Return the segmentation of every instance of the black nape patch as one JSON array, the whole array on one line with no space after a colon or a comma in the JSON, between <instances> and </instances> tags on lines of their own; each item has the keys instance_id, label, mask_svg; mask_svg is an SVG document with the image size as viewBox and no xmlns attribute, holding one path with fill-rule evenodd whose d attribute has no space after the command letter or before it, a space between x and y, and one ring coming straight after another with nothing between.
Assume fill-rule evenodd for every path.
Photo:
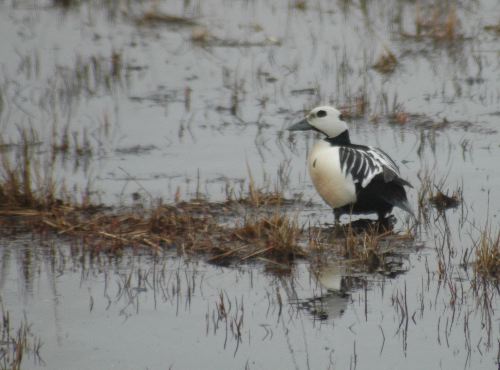
<instances>
[{"instance_id":1,"label":"black nape patch","mask_svg":"<svg viewBox=\"0 0 500 370\"><path fill-rule=\"evenodd\" d=\"M312 166L313 166L314 169L316 164L317 159L316 158L313 162Z\"/></svg>"},{"instance_id":2,"label":"black nape patch","mask_svg":"<svg viewBox=\"0 0 500 370\"><path fill-rule=\"evenodd\" d=\"M318 118L321 118L326 116L327 114L328 113L324 110L319 110L316 115L317 115Z\"/></svg>"}]
</instances>

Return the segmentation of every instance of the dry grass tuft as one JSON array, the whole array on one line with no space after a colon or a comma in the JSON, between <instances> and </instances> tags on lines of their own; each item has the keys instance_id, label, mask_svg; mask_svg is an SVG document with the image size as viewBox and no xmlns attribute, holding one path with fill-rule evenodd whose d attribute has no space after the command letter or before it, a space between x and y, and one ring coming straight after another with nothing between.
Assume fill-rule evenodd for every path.
<instances>
[{"instance_id":1,"label":"dry grass tuft","mask_svg":"<svg viewBox=\"0 0 500 370\"><path fill-rule=\"evenodd\" d=\"M385 49L384 53L380 56L378 60L373 66L374 69L383 74L390 74L394 72L398 63L396 56L389 50Z\"/></svg>"},{"instance_id":2,"label":"dry grass tuft","mask_svg":"<svg viewBox=\"0 0 500 370\"><path fill-rule=\"evenodd\" d=\"M451 196L448 196L448 192L444 193L438 189L435 193L431 195L429 199L431 203L439 210L444 210L450 208L456 208L462 202L461 197L459 191L454 191Z\"/></svg>"},{"instance_id":3,"label":"dry grass tuft","mask_svg":"<svg viewBox=\"0 0 500 370\"><path fill-rule=\"evenodd\" d=\"M257 246L257 250L243 257L243 259L259 256L272 257L278 260L292 261L297 257L305 257L306 253L299 245L299 241L302 231L298 224L297 218L291 218L287 215L277 211L269 217L255 218L246 219L243 225L235 229L233 233L234 238L245 243L249 243Z\"/></svg>"},{"instance_id":4,"label":"dry grass tuft","mask_svg":"<svg viewBox=\"0 0 500 370\"><path fill-rule=\"evenodd\" d=\"M257 208L261 207L263 208L276 206L280 206L291 203L292 201L285 198L283 194L283 189L269 190L268 188L260 187L256 185L250 168L247 163L248 177L248 186L246 194L237 196L236 197L232 191L227 191L227 203L230 204L234 202L247 207Z\"/></svg>"},{"instance_id":5,"label":"dry grass tuft","mask_svg":"<svg viewBox=\"0 0 500 370\"><path fill-rule=\"evenodd\" d=\"M22 130L20 133L21 142L17 148L16 156L18 159L16 163L12 165L7 153L0 153L0 207L9 209L24 208L46 209L60 202L54 195L55 185L50 176L44 180L38 188L33 189L35 179L40 177L40 174L33 170L34 147L38 140L33 131Z\"/></svg>"},{"instance_id":6,"label":"dry grass tuft","mask_svg":"<svg viewBox=\"0 0 500 370\"><path fill-rule=\"evenodd\" d=\"M398 254L397 250L409 241L413 240L413 235L409 232L395 234L390 224L386 225L370 220L358 220L345 225L336 225L334 229L329 233L325 234L324 230L320 230L319 234L315 234L313 228L309 228L309 233L313 233L313 241L311 248L319 260L323 260L327 256L335 255L336 260L342 260L350 266L357 270L362 271L375 272L390 276L395 275L401 271L401 264L396 262L395 258Z\"/></svg>"},{"instance_id":7,"label":"dry grass tuft","mask_svg":"<svg viewBox=\"0 0 500 370\"><path fill-rule=\"evenodd\" d=\"M395 111L390 117L392 122L402 125L403 125L409 122L410 116L407 112L403 111Z\"/></svg>"},{"instance_id":8,"label":"dry grass tuft","mask_svg":"<svg viewBox=\"0 0 500 370\"><path fill-rule=\"evenodd\" d=\"M426 170L419 172L418 177L421 183L421 184L418 190L418 216L425 224L429 224L431 207L436 208L440 214L450 208L457 208L462 202L463 198L462 189L457 187L449 196L447 190L445 190L447 178L445 177L438 179L426 169Z\"/></svg>"},{"instance_id":9,"label":"dry grass tuft","mask_svg":"<svg viewBox=\"0 0 500 370\"><path fill-rule=\"evenodd\" d=\"M343 248L343 257L353 261L355 265L365 267L372 273L383 266L384 252L380 242L383 238L392 234L392 230L382 233L379 232L378 228L372 226L360 233L356 233L350 223L345 231L345 236Z\"/></svg>"},{"instance_id":10,"label":"dry grass tuft","mask_svg":"<svg viewBox=\"0 0 500 370\"><path fill-rule=\"evenodd\" d=\"M487 227L482 233L478 242L474 245L475 249L476 258L474 262L474 270L476 274L484 278L491 278L497 281L500 277L500 232L497 233L496 237L492 237L491 233Z\"/></svg>"},{"instance_id":11,"label":"dry grass tuft","mask_svg":"<svg viewBox=\"0 0 500 370\"><path fill-rule=\"evenodd\" d=\"M463 35L459 32L460 24L457 14L456 7L452 5L445 5L438 3L431 7L421 8L417 3L415 14L415 34L404 33L403 36L419 39L430 39L437 42L443 42L441 41L451 42L463 39Z\"/></svg>"},{"instance_id":12,"label":"dry grass tuft","mask_svg":"<svg viewBox=\"0 0 500 370\"><path fill-rule=\"evenodd\" d=\"M267 191L264 189L255 187L253 181L250 181L249 187L247 195L238 199L238 203L256 208L261 207L279 206L284 204L287 200L283 196L282 192L278 191Z\"/></svg>"}]
</instances>

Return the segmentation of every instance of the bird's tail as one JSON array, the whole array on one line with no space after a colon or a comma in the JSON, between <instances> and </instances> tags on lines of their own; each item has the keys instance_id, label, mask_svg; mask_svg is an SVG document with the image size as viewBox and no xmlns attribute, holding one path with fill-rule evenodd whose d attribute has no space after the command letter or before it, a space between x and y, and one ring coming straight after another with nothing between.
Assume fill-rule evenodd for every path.
<instances>
[{"instance_id":1,"label":"bird's tail","mask_svg":"<svg viewBox=\"0 0 500 370\"><path fill-rule=\"evenodd\" d=\"M412 208L407 199L404 199L404 200L396 202L395 203L397 204L392 204L395 206L407 212L415 219L416 219L415 213L414 212Z\"/></svg>"},{"instance_id":2,"label":"bird's tail","mask_svg":"<svg viewBox=\"0 0 500 370\"><path fill-rule=\"evenodd\" d=\"M394 183L390 183L391 185L391 191L386 193L381 196L387 202L395 207L397 207L407 212L416 220L416 216L411 206L408 201L404 187L400 185Z\"/></svg>"}]
</instances>

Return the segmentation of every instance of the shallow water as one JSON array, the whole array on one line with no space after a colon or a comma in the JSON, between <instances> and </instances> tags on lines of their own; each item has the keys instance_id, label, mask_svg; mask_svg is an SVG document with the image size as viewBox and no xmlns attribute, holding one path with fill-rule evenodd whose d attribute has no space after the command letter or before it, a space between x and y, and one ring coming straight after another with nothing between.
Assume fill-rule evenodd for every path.
<instances>
[{"instance_id":1,"label":"shallow water","mask_svg":"<svg viewBox=\"0 0 500 370\"><path fill-rule=\"evenodd\" d=\"M19 242L3 242L2 297L3 308L10 311L14 321L25 315L33 321L32 330L43 339L42 358L44 365L35 365L28 357L23 368L93 369L98 368L144 369L169 368L345 368L458 368L467 364L476 368L492 368L496 354L487 350L480 317L474 302L465 302L457 306L453 323L446 294L435 296L437 282L412 278L422 273L423 261L433 254L426 250L406 256L410 272L396 279L377 277L359 277L358 288L346 296L326 291L309 271L307 264L299 263L290 276L279 278L265 272L257 266L243 266L239 268L220 268L175 256L153 257L130 253L118 258L102 258L91 261L80 254L78 247L58 242L43 246ZM410 316L407 323L394 302L405 296ZM322 282L340 279L342 269L324 270ZM467 338L463 334L465 317L467 317ZM464 345L466 339L470 341L470 353ZM30 265L25 261L28 254L31 259Z\"/></svg>"},{"instance_id":2,"label":"shallow water","mask_svg":"<svg viewBox=\"0 0 500 370\"><path fill-rule=\"evenodd\" d=\"M34 334L42 339L42 365L26 358L25 368L83 369L100 368L203 368L290 368L389 369L454 368L489 369L497 367L499 333L496 284L473 286L474 243L487 225L498 231L500 168L496 162L500 156L498 35L483 27L497 24L500 7L496 1L451 2L459 23L453 40L436 39L426 34L416 38L416 4L402 1L356 2L307 1L304 11L292 1L212 1L170 2L85 2L65 10L48 2L0 1L0 94L0 130L3 143L1 155L16 157L22 128L34 128L34 160L78 198L90 182L99 200L107 204L129 204L135 192L145 200L160 197L169 202L178 195L185 200L200 192L212 200L225 199L228 191L245 191L250 170L257 184L281 187L290 198L301 194L314 202L301 212L301 220L315 224L332 221L332 214L315 193L306 172L305 157L314 137L284 131L314 105L327 102L351 111L357 98L363 97L367 108L349 122L352 140L381 147L400 163L402 175L414 185L408 196L415 207L424 172L447 191L461 190L464 204L443 214L429 208L429 223L419 228L415 244L401 254L405 273L394 278L345 272L333 261L320 268L307 261L298 262L291 276L277 277L259 264L228 268L216 267L196 258L171 255L156 257L127 251L122 258L89 262L89 256L63 240L3 239L0 296L3 305L18 322L25 313ZM198 25L136 23L155 3L161 12L194 18ZM325 279L335 270L329 286L339 286L339 273L355 281L346 297L328 291L316 281L317 273ZM399 59L394 73L385 76L372 68L386 47ZM418 5L423 24L431 21L437 7L428 1ZM231 309L226 319L217 320L221 291ZM68 133L69 150L52 158L51 151L63 142L65 129ZM396 210L399 230L404 228L404 215ZM235 337L234 327L242 319L241 338Z\"/></svg>"}]
</instances>

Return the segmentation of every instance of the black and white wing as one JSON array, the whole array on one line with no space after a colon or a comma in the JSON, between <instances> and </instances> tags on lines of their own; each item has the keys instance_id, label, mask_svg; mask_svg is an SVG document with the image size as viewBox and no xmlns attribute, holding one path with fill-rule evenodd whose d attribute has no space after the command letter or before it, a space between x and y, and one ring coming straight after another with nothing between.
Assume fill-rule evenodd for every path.
<instances>
[{"instance_id":1,"label":"black and white wing","mask_svg":"<svg viewBox=\"0 0 500 370\"><path fill-rule=\"evenodd\" d=\"M385 182L389 182L396 179L400 180L404 184L409 184L405 181L399 178L399 168L391 158L384 152L378 148L361 146L341 146L339 150L341 169L345 175L350 174L356 184L358 183L364 188L378 175L382 174Z\"/></svg>"}]
</instances>

